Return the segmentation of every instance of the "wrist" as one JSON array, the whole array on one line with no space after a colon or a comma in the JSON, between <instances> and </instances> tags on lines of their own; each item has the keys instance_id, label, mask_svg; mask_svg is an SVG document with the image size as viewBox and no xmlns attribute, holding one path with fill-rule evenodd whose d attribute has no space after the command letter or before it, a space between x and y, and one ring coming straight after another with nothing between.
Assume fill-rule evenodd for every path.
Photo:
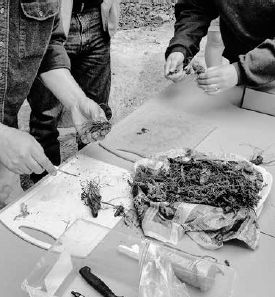
<instances>
[{"instance_id":1,"label":"wrist","mask_svg":"<svg viewBox=\"0 0 275 297\"><path fill-rule=\"evenodd\" d=\"M76 109L80 109L82 105L86 103L89 98L84 94L83 96L79 96L75 98L74 99L72 102L70 102L67 108L72 111L72 110Z\"/></svg>"},{"instance_id":2,"label":"wrist","mask_svg":"<svg viewBox=\"0 0 275 297\"><path fill-rule=\"evenodd\" d=\"M180 53L185 57L186 55L186 50L184 46L176 45L178 46L169 47L166 51L165 55L165 59L167 59L170 54L175 53L175 52Z\"/></svg>"},{"instance_id":3,"label":"wrist","mask_svg":"<svg viewBox=\"0 0 275 297\"><path fill-rule=\"evenodd\" d=\"M86 100L87 98L85 94L83 93L82 95L79 91L79 93L72 94L72 95L68 97L67 96L65 100L60 100L63 104L68 110L78 109L82 102Z\"/></svg>"}]
</instances>

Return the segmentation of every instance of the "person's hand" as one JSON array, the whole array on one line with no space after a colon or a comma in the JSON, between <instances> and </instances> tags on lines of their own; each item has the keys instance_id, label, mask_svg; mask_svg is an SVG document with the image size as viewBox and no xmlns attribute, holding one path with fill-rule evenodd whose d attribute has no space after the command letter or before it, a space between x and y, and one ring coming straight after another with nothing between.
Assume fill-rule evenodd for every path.
<instances>
[{"instance_id":1,"label":"person's hand","mask_svg":"<svg viewBox=\"0 0 275 297\"><path fill-rule=\"evenodd\" d=\"M106 122L107 120L105 114L103 110L97 103L92 100L88 98L84 98L80 100L79 100L78 104L72 107L71 109L72 119L75 127L80 136L81 135L85 134L85 138L83 139L81 138L83 142L83 143L87 143L91 142L95 139L96 139L95 135L92 135L88 133L85 133L85 130L91 123L96 122Z\"/></svg>"},{"instance_id":2,"label":"person's hand","mask_svg":"<svg viewBox=\"0 0 275 297\"><path fill-rule=\"evenodd\" d=\"M173 81L173 82L177 82L181 80L185 77L185 72L183 69L184 55L180 52L172 52L168 57L164 66L164 74L166 78Z\"/></svg>"},{"instance_id":3,"label":"person's hand","mask_svg":"<svg viewBox=\"0 0 275 297\"><path fill-rule=\"evenodd\" d=\"M198 85L201 88L207 93L210 95L214 95L231 88L237 85L238 81L238 75L234 65L230 64L226 64L228 65L225 65L213 67L208 68L205 73L200 74L197 79Z\"/></svg>"},{"instance_id":4,"label":"person's hand","mask_svg":"<svg viewBox=\"0 0 275 297\"><path fill-rule=\"evenodd\" d=\"M44 153L44 151L40 144L36 141L34 137L25 132L16 129L1 125L0 130L0 137L1 141L0 150L0 162L7 168L11 171L17 174L29 174L33 173L40 174L45 170L52 175L56 175L56 169Z\"/></svg>"}]
</instances>

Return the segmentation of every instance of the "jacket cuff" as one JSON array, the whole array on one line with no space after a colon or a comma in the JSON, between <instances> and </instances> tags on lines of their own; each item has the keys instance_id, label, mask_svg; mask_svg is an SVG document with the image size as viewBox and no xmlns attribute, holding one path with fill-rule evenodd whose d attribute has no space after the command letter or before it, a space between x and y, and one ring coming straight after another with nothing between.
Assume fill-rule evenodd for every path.
<instances>
[{"instance_id":1,"label":"jacket cuff","mask_svg":"<svg viewBox=\"0 0 275 297\"><path fill-rule=\"evenodd\" d=\"M186 60L186 55L187 53L185 47L180 45L175 45L177 46L169 47L168 47L165 53L165 59L167 59L170 54L174 52L179 52L183 54Z\"/></svg>"},{"instance_id":2,"label":"jacket cuff","mask_svg":"<svg viewBox=\"0 0 275 297\"><path fill-rule=\"evenodd\" d=\"M239 62L235 62L231 64L235 67L238 77L238 81L237 85L243 85L245 82L245 74L241 66L241 63Z\"/></svg>"}]
</instances>

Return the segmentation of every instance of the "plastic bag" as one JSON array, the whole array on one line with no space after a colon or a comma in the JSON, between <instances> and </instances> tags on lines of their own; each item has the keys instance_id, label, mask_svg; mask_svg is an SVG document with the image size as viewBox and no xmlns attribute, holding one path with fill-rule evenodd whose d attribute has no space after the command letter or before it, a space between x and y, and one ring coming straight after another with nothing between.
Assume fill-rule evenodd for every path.
<instances>
[{"instance_id":1,"label":"plastic bag","mask_svg":"<svg viewBox=\"0 0 275 297\"><path fill-rule=\"evenodd\" d=\"M143 254L140 261L140 276L139 293L139 297L190 297L190 296L184 283L180 282L180 280L176 277L172 267L172 265L168 257L166 257L165 252L161 247L152 243L147 243L143 251Z\"/></svg>"}]
</instances>

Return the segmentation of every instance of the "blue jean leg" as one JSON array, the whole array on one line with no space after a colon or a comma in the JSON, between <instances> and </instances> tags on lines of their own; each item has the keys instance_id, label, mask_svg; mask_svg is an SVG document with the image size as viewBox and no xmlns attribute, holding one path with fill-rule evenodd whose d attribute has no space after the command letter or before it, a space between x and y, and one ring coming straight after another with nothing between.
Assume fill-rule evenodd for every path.
<instances>
[{"instance_id":1,"label":"blue jean leg","mask_svg":"<svg viewBox=\"0 0 275 297\"><path fill-rule=\"evenodd\" d=\"M108 104L111 81L110 56L110 39L103 30L100 12L99 8L95 8L80 14L73 15L69 36L67 41L66 48L71 60L71 73L88 97L97 102L104 110L107 118L110 119L112 114ZM60 165L60 148L58 140L58 123L62 110L62 106L49 90L46 89L40 81L36 79L29 94L28 99L32 110L30 118L30 132L38 141L42 146L49 159L56 165Z\"/></svg>"},{"instance_id":2,"label":"blue jean leg","mask_svg":"<svg viewBox=\"0 0 275 297\"><path fill-rule=\"evenodd\" d=\"M66 49L71 61L71 70L72 74L87 96L99 104L105 112L108 119L111 117L111 110L108 105L109 96L110 92L111 80L110 53L110 39L107 33L103 31L100 9L95 8L86 13L73 15L70 32L66 46Z\"/></svg>"},{"instance_id":3,"label":"blue jean leg","mask_svg":"<svg viewBox=\"0 0 275 297\"><path fill-rule=\"evenodd\" d=\"M61 161L60 150L60 145L58 139L59 133L57 128L58 124L62 111L62 106L52 93L46 88L39 79L36 79L32 87L30 95L28 98L31 107L30 122L30 134L35 137L38 142L40 143L44 150L46 155L51 161L55 165L59 165Z\"/></svg>"}]
</instances>

